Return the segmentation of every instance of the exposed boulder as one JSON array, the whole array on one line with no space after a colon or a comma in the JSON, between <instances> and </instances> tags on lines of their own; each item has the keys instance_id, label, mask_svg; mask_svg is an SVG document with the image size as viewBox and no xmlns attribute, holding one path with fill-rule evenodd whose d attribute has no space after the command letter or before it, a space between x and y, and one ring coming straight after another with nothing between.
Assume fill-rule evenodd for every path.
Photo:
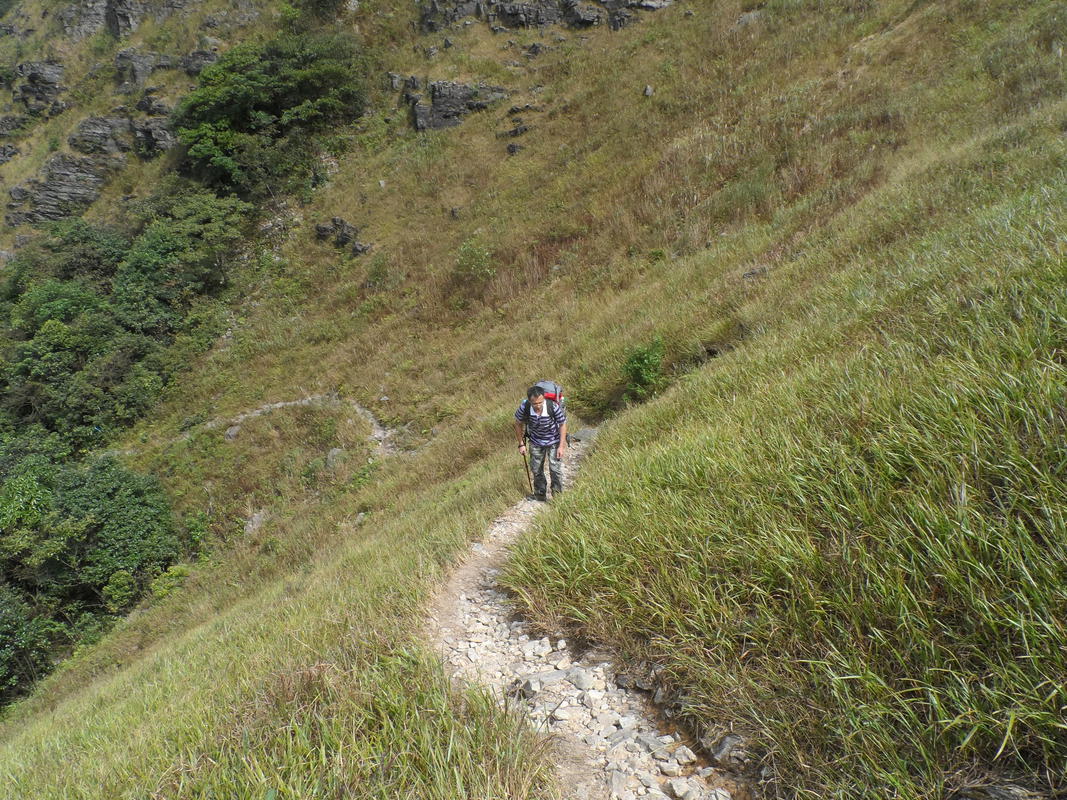
<instances>
[{"instance_id":1,"label":"exposed boulder","mask_svg":"<svg viewBox=\"0 0 1067 800\"><path fill-rule=\"evenodd\" d=\"M196 50L182 57L179 63L181 68L190 76L197 76L207 66L217 61L219 57L216 52L209 50Z\"/></svg>"},{"instance_id":2,"label":"exposed boulder","mask_svg":"<svg viewBox=\"0 0 1067 800\"><path fill-rule=\"evenodd\" d=\"M84 39L102 30L106 25L107 0L82 0L61 10L57 16L66 36L76 41Z\"/></svg>"},{"instance_id":3,"label":"exposed boulder","mask_svg":"<svg viewBox=\"0 0 1067 800\"><path fill-rule=\"evenodd\" d=\"M20 28L14 25L8 24L0 24L0 37L10 36L22 39L26 39L35 33L35 29L29 28Z\"/></svg>"},{"instance_id":4,"label":"exposed boulder","mask_svg":"<svg viewBox=\"0 0 1067 800\"><path fill-rule=\"evenodd\" d=\"M158 98L149 93L140 99L136 104L135 108L140 111L153 116L165 116L170 115L172 108Z\"/></svg>"},{"instance_id":5,"label":"exposed boulder","mask_svg":"<svg viewBox=\"0 0 1067 800\"><path fill-rule=\"evenodd\" d=\"M72 149L84 154L116 154L131 151L134 145L133 126L130 120L124 117L89 117L81 122L73 134L67 140Z\"/></svg>"},{"instance_id":6,"label":"exposed boulder","mask_svg":"<svg viewBox=\"0 0 1067 800\"><path fill-rule=\"evenodd\" d=\"M115 57L116 79L119 84L119 91L128 94L133 93L141 89L152 73L161 69L169 69L175 66L173 59L168 55L152 52L141 52L134 48L128 48L118 52Z\"/></svg>"},{"instance_id":7,"label":"exposed boulder","mask_svg":"<svg viewBox=\"0 0 1067 800\"><path fill-rule=\"evenodd\" d=\"M20 63L14 71L18 79L13 91L14 99L23 105L27 112L33 115L45 114L51 116L59 113L66 108L65 104L57 98L67 88L61 85L64 74L64 67L61 63L53 61L40 61Z\"/></svg>"},{"instance_id":8,"label":"exposed boulder","mask_svg":"<svg viewBox=\"0 0 1067 800\"><path fill-rule=\"evenodd\" d=\"M128 35L138 28L146 11L145 5L137 0L107 0L105 12L105 26L110 33L117 38Z\"/></svg>"},{"instance_id":9,"label":"exposed boulder","mask_svg":"<svg viewBox=\"0 0 1067 800\"><path fill-rule=\"evenodd\" d=\"M340 247L352 242L359 235L359 229L340 217L333 217L329 223L322 223L316 224L316 236L321 242L332 238L334 245Z\"/></svg>"},{"instance_id":10,"label":"exposed boulder","mask_svg":"<svg viewBox=\"0 0 1067 800\"><path fill-rule=\"evenodd\" d=\"M111 34L116 37L123 37L137 30L145 18L150 15L158 21L162 21L185 6L185 0L165 0L151 3L151 9L147 3L136 0L81 0L59 12L58 17L66 35L75 40L80 40L106 29Z\"/></svg>"},{"instance_id":11,"label":"exposed boulder","mask_svg":"<svg viewBox=\"0 0 1067 800\"><path fill-rule=\"evenodd\" d=\"M82 121L67 141L74 150L87 155L114 155L134 151L142 158L152 158L173 147L177 141L168 119L159 117L145 120L132 120L126 117L91 117Z\"/></svg>"},{"instance_id":12,"label":"exposed boulder","mask_svg":"<svg viewBox=\"0 0 1067 800\"><path fill-rule=\"evenodd\" d=\"M359 235L359 229L340 217L333 217L329 223L316 223L316 238L322 241L332 240L334 247L343 247L351 245L350 251L354 255L363 255L372 249L371 245L360 242L355 238Z\"/></svg>"},{"instance_id":13,"label":"exposed boulder","mask_svg":"<svg viewBox=\"0 0 1067 800\"><path fill-rule=\"evenodd\" d=\"M78 156L62 153L52 157L46 164L39 178L32 179L9 190L12 202L8 204L7 224L12 226L66 218L80 212L97 198L111 170L122 163L121 159L110 159L97 156Z\"/></svg>"},{"instance_id":14,"label":"exposed boulder","mask_svg":"<svg viewBox=\"0 0 1067 800\"><path fill-rule=\"evenodd\" d=\"M488 3L481 0L431 0L422 11L422 26L427 31L432 32L444 29L464 18L474 16L486 19Z\"/></svg>"},{"instance_id":15,"label":"exposed boulder","mask_svg":"<svg viewBox=\"0 0 1067 800\"><path fill-rule=\"evenodd\" d=\"M563 6L558 2L533 2L529 3L513 2L498 3L493 8L498 23L510 28L537 27L560 23L563 18Z\"/></svg>"},{"instance_id":16,"label":"exposed boulder","mask_svg":"<svg viewBox=\"0 0 1067 800\"><path fill-rule=\"evenodd\" d=\"M0 145L0 164L6 163L19 154L18 148L10 144Z\"/></svg>"},{"instance_id":17,"label":"exposed boulder","mask_svg":"<svg viewBox=\"0 0 1067 800\"><path fill-rule=\"evenodd\" d=\"M426 104L421 96L409 96L412 103L414 123L416 130L437 129L451 127L460 124L462 117L472 112L486 109L489 105L506 97L508 93L505 89L482 84L474 85L461 84L444 81L434 81L429 86L430 101Z\"/></svg>"},{"instance_id":18,"label":"exposed boulder","mask_svg":"<svg viewBox=\"0 0 1067 800\"><path fill-rule=\"evenodd\" d=\"M20 115L5 115L0 117L0 138L13 136L18 134L25 125L30 121L28 117Z\"/></svg>"},{"instance_id":19,"label":"exposed boulder","mask_svg":"<svg viewBox=\"0 0 1067 800\"><path fill-rule=\"evenodd\" d=\"M567 6L565 18L568 25L575 28L583 28L598 25L603 21L605 14L601 9L594 5L588 3L570 2ZM620 7L607 13L613 29L618 29L624 25L631 15L625 8Z\"/></svg>"},{"instance_id":20,"label":"exposed boulder","mask_svg":"<svg viewBox=\"0 0 1067 800\"><path fill-rule=\"evenodd\" d=\"M674 0L600 0L596 3L577 0L524 0L520 2L512 0L480 0L427 0L422 9L421 26L427 32L441 31L468 17L477 17L485 20L494 32L501 32L514 28L540 27L557 24L580 28L607 23L614 29L622 28L635 18L633 9L654 11L672 4Z\"/></svg>"},{"instance_id":21,"label":"exposed boulder","mask_svg":"<svg viewBox=\"0 0 1067 800\"><path fill-rule=\"evenodd\" d=\"M151 159L177 145L177 139L168 119L164 118L156 118L143 121L133 121L133 131L136 151L141 158Z\"/></svg>"}]
</instances>

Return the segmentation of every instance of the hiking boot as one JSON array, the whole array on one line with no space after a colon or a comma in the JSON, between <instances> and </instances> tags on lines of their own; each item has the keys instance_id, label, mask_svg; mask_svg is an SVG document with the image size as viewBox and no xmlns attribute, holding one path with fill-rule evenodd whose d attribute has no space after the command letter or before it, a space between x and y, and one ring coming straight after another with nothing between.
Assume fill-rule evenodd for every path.
<instances>
[{"instance_id":1,"label":"hiking boot","mask_svg":"<svg viewBox=\"0 0 1067 800\"><path fill-rule=\"evenodd\" d=\"M540 494L530 494L526 496L527 500L542 502L547 502L547 498L546 495Z\"/></svg>"}]
</instances>

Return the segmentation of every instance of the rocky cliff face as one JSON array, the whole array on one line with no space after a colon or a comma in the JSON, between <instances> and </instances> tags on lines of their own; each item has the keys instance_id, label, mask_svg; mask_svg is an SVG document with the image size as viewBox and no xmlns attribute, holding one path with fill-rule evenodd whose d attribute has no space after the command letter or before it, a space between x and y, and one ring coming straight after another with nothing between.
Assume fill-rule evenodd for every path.
<instances>
[{"instance_id":1,"label":"rocky cliff face","mask_svg":"<svg viewBox=\"0 0 1067 800\"><path fill-rule=\"evenodd\" d=\"M68 138L68 144L77 154L58 153L48 161L38 176L11 189L6 222L10 225L33 224L65 218L79 213L96 200L110 176L127 162L127 153L133 153L142 158L151 158L176 145L176 139L166 117L135 118L130 116L90 117L82 120ZM17 154L17 148L5 144L0 150L0 164L10 148L12 152L9 158Z\"/></svg>"},{"instance_id":2,"label":"rocky cliff face","mask_svg":"<svg viewBox=\"0 0 1067 800\"><path fill-rule=\"evenodd\" d=\"M14 71L16 78L13 88L13 99L16 104L21 106L30 114L36 116L44 115L53 116L64 110L67 106L58 97L67 89L62 85L65 69L62 64L54 61L36 61L17 64Z\"/></svg>"},{"instance_id":3,"label":"rocky cliff face","mask_svg":"<svg viewBox=\"0 0 1067 800\"><path fill-rule=\"evenodd\" d=\"M491 104L506 97L508 92L503 88L484 85L469 85L442 81L430 82L428 102L421 94L408 93L408 98L412 105L414 123L417 130L436 129L450 127L460 124L462 117L472 112L485 109Z\"/></svg>"},{"instance_id":4,"label":"rocky cliff face","mask_svg":"<svg viewBox=\"0 0 1067 800\"><path fill-rule=\"evenodd\" d=\"M54 156L47 162L40 176L10 190L11 201L8 205L7 224L14 226L61 219L80 212L97 198L111 170L121 164L97 157L62 153Z\"/></svg>"},{"instance_id":5,"label":"rocky cliff face","mask_svg":"<svg viewBox=\"0 0 1067 800\"><path fill-rule=\"evenodd\" d=\"M152 16L159 22L185 7L185 0L165 0L155 3L140 2L139 0L82 0L60 11L59 18L65 34L76 41L86 38L102 30L106 30L115 37L120 37L130 34L138 28L145 18Z\"/></svg>"},{"instance_id":6,"label":"rocky cliff face","mask_svg":"<svg viewBox=\"0 0 1067 800\"><path fill-rule=\"evenodd\" d=\"M493 0L430 0L423 8L421 23L424 30L432 32L442 30L466 18L472 17L483 19L496 30L536 27L558 24L578 28L604 24L616 29L628 24L634 17L635 10L656 10L670 5L673 0L604 0L595 3L576 0L529 0L525 2L497 2Z\"/></svg>"}]
</instances>

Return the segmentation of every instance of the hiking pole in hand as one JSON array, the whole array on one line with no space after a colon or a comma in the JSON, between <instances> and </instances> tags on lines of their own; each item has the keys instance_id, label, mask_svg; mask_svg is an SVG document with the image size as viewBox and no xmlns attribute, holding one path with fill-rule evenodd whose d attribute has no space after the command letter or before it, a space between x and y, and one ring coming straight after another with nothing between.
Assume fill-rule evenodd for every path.
<instances>
[{"instance_id":1,"label":"hiking pole in hand","mask_svg":"<svg viewBox=\"0 0 1067 800\"><path fill-rule=\"evenodd\" d=\"M526 452L522 452L526 477L527 477L531 495L534 494L531 472ZM526 447L526 437L524 436L522 447L524 451Z\"/></svg>"}]
</instances>

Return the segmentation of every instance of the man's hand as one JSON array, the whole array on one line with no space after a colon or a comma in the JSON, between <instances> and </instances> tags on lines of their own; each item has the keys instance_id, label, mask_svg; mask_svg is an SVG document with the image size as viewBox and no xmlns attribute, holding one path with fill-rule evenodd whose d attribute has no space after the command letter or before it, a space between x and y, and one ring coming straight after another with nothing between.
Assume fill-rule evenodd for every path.
<instances>
[{"instance_id":1,"label":"man's hand","mask_svg":"<svg viewBox=\"0 0 1067 800\"><path fill-rule=\"evenodd\" d=\"M564 455L567 446L565 439L561 439L557 451L556 456L558 459L562 459Z\"/></svg>"},{"instance_id":2,"label":"man's hand","mask_svg":"<svg viewBox=\"0 0 1067 800\"><path fill-rule=\"evenodd\" d=\"M519 450L524 456L526 453L526 447L525 443L519 445Z\"/></svg>"}]
</instances>

